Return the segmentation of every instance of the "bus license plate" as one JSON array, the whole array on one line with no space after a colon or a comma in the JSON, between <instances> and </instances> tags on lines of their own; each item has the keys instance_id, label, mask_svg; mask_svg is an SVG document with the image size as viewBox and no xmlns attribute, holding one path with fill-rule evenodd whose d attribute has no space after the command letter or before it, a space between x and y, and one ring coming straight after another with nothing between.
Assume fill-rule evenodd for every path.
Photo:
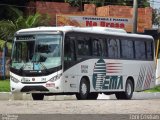
<instances>
[{"instance_id":1,"label":"bus license plate","mask_svg":"<svg viewBox=\"0 0 160 120\"><path fill-rule=\"evenodd\" d=\"M21 82L30 82L30 79L24 78L22 78Z\"/></svg>"}]
</instances>

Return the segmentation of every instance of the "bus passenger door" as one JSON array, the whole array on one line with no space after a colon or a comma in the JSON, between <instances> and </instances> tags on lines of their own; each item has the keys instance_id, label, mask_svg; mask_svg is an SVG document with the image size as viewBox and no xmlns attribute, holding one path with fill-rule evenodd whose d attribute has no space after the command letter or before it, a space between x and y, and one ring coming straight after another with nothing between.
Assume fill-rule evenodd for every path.
<instances>
[{"instance_id":1,"label":"bus passenger door","mask_svg":"<svg viewBox=\"0 0 160 120\"><path fill-rule=\"evenodd\" d=\"M64 71L65 85L64 83L65 92L72 92L76 91L77 86L76 85L76 79L77 77L76 72L73 71L75 71L73 67L76 63L77 59L76 55L75 42L75 37L67 36L66 37L64 41L64 65L63 69L64 67Z\"/></svg>"}]
</instances>

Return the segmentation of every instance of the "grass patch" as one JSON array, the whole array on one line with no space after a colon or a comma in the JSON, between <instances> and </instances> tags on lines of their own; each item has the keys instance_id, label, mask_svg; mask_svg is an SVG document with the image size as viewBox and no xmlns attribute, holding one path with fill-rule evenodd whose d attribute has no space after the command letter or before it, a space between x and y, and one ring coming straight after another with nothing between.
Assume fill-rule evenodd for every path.
<instances>
[{"instance_id":1,"label":"grass patch","mask_svg":"<svg viewBox=\"0 0 160 120\"><path fill-rule=\"evenodd\" d=\"M160 86L157 86L153 88L145 91L146 92L160 92Z\"/></svg>"},{"instance_id":2,"label":"grass patch","mask_svg":"<svg viewBox=\"0 0 160 120\"><path fill-rule=\"evenodd\" d=\"M8 80L0 80L0 92L10 92L10 81Z\"/></svg>"}]
</instances>

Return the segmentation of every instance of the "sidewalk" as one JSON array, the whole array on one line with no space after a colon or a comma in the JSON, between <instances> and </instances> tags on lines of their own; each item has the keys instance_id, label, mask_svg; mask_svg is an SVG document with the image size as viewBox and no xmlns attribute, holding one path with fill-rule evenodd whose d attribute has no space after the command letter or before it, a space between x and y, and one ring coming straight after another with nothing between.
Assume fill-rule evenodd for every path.
<instances>
[{"instance_id":1,"label":"sidewalk","mask_svg":"<svg viewBox=\"0 0 160 120\"><path fill-rule=\"evenodd\" d=\"M32 98L30 94L13 94L9 92L0 92L0 100L32 100ZM132 99L135 100L151 99L160 99L160 91L159 93L155 93L139 92L134 92ZM48 101L47 100L51 101L54 100L76 100L76 99L75 95L56 95L54 96L46 96L45 95L44 100ZM116 99L115 95L109 95L99 94L98 99Z\"/></svg>"}]
</instances>

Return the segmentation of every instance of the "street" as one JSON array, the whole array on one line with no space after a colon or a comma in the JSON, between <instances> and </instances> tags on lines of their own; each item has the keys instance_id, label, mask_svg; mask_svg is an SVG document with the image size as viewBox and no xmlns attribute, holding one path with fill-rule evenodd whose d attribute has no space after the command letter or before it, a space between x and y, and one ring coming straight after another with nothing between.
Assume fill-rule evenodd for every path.
<instances>
[{"instance_id":1,"label":"street","mask_svg":"<svg viewBox=\"0 0 160 120\"><path fill-rule=\"evenodd\" d=\"M0 101L0 113L3 114L156 114L160 113L160 99L151 99L147 100L85 100L81 101L77 100L61 100L35 101L30 100L24 101L16 100L4 101Z\"/></svg>"}]
</instances>

